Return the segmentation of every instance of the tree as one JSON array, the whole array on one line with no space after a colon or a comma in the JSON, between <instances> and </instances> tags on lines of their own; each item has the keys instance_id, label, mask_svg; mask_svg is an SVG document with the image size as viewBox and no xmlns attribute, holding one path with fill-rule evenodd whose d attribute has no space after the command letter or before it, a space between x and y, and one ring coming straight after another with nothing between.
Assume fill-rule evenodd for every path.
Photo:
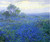
<instances>
[{"instance_id":1,"label":"tree","mask_svg":"<svg viewBox=\"0 0 50 42\"><path fill-rule=\"evenodd\" d=\"M14 5L10 4L7 8L7 10L8 10L10 14L19 14L20 12L19 8L18 8Z\"/></svg>"},{"instance_id":2,"label":"tree","mask_svg":"<svg viewBox=\"0 0 50 42\"><path fill-rule=\"evenodd\" d=\"M2 14L3 16L4 14L5 18L9 18L10 16L10 15L8 11L6 11Z\"/></svg>"}]
</instances>

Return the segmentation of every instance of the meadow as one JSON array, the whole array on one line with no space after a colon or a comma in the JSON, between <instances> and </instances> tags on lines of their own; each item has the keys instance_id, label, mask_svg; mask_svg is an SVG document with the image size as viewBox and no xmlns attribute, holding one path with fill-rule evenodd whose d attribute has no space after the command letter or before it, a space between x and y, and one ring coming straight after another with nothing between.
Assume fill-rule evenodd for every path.
<instances>
[{"instance_id":1,"label":"meadow","mask_svg":"<svg viewBox=\"0 0 50 42\"><path fill-rule=\"evenodd\" d=\"M48 13L42 13L38 14L28 15L23 13L19 14L18 15L13 13L10 15L7 10L4 14L2 13L0 13L0 42L50 42L50 25L49 20L50 22L49 15ZM19 12L19 11L18 10L18 12Z\"/></svg>"}]
</instances>

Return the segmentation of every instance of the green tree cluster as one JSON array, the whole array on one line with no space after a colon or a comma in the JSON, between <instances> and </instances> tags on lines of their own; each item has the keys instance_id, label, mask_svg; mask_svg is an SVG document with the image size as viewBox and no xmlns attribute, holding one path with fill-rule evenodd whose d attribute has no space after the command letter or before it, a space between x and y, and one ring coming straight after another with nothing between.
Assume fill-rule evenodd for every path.
<instances>
[{"instance_id":1,"label":"green tree cluster","mask_svg":"<svg viewBox=\"0 0 50 42\"><path fill-rule=\"evenodd\" d=\"M9 18L11 14L12 16L17 15L20 13L20 9L18 8L14 5L10 4L7 8L8 9L4 12L3 12L2 16L3 15L6 17L4 18Z\"/></svg>"}]
</instances>

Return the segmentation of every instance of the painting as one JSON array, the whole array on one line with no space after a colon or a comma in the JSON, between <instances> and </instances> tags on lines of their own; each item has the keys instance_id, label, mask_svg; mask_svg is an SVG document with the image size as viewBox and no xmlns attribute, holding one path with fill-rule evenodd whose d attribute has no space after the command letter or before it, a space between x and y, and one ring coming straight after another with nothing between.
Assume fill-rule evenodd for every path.
<instances>
[{"instance_id":1,"label":"painting","mask_svg":"<svg viewBox=\"0 0 50 42\"><path fill-rule=\"evenodd\" d=\"M50 42L50 0L0 0L0 42Z\"/></svg>"}]
</instances>

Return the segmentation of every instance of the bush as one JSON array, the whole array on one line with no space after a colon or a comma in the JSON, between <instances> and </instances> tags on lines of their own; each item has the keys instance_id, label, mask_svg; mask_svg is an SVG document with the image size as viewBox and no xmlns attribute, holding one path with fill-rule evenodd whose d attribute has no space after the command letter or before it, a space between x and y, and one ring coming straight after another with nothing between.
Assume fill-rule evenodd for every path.
<instances>
[{"instance_id":1,"label":"bush","mask_svg":"<svg viewBox=\"0 0 50 42\"><path fill-rule=\"evenodd\" d=\"M6 11L2 14L5 18L9 18L10 16L9 12L7 11Z\"/></svg>"}]
</instances>

